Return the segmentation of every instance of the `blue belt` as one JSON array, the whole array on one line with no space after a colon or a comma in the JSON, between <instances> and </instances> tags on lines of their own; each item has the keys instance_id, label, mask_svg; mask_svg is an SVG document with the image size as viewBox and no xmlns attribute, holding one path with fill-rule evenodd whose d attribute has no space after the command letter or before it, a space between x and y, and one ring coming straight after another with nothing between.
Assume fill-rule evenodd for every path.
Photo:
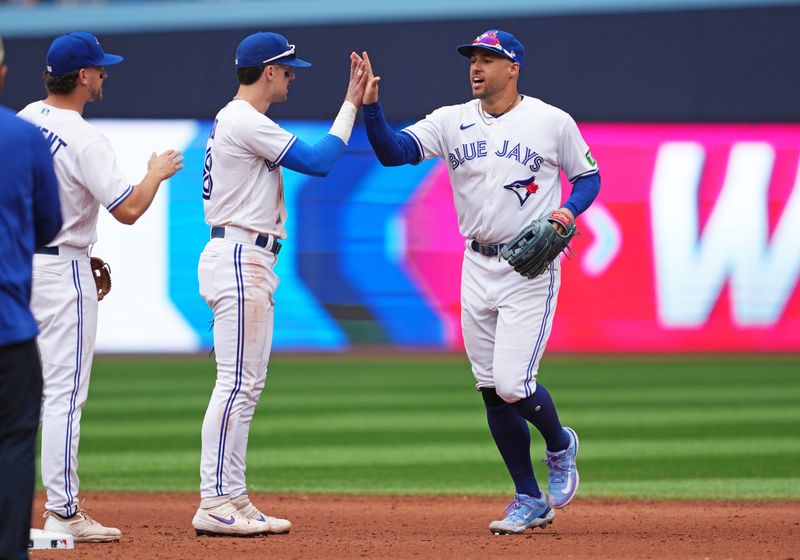
<instances>
[{"instance_id":1,"label":"blue belt","mask_svg":"<svg viewBox=\"0 0 800 560\"><path fill-rule=\"evenodd\" d=\"M273 236L273 241L270 245L270 238L261 234L258 234L255 240L254 244L258 246L266 249L276 255L280 252L282 246L276 237ZM213 226L211 229L211 238L225 238L225 228L221 226Z\"/></svg>"},{"instance_id":2,"label":"blue belt","mask_svg":"<svg viewBox=\"0 0 800 560\"><path fill-rule=\"evenodd\" d=\"M493 257L498 255L505 244L487 244L481 243L476 240L472 240L470 246L472 250L484 256Z\"/></svg>"},{"instance_id":3,"label":"blue belt","mask_svg":"<svg viewBox=\"0 0 800 560\"><path fill-rule=\"evenodd\" d=\"M51 255L55 256L59 255L59 248L56 246L50 247L44 246L46 247L40 247L34 250L35 254Z\"/></svg>"}]
</instances>

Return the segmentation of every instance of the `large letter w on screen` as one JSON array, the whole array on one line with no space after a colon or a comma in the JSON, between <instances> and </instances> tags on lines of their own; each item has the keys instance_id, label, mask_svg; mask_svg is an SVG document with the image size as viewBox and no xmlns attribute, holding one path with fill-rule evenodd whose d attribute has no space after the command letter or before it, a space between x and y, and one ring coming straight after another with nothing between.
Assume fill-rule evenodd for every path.
<instances>
[{"instance_id":1,"label":"large letter w on screen","mask_svg":"<svg viewBox=\"0 0 800 560\"><path fill-rule=\"evenodd\" d=\"M732 146L721 192L702 232L699 228L698 191L706 153L702 145L692 142L670 142L660 146L654 171L651 196L651 209L657 308L660 321L667 327L700 327L706 322L726 281L730 279L731 308L735 324L745 327L769 326L778 320L797 283L800 266L800 172L770 240L768 214L768 191L775 155L772 145L761 142L738 142Z\"/></svg>"}]
</instances>

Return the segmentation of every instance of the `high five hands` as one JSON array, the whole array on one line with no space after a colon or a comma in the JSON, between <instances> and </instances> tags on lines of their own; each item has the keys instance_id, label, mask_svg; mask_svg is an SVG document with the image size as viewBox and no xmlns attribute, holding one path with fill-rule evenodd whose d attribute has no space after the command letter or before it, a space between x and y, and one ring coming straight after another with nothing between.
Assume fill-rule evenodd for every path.
<instances>
[{"instance_id":1,"label":"high five hands","mask_svg":"<svg viewBox=\"0 0 800 560\"><path fill-rule=\"evenodd\" d=\"M357 109L361 107L363 101L365 86L367 82L367 73L364 62L355 52L351 52L350 58L351 60L350 77L346 96L346 100L351 102Z\"/></svg>"}]
</instances>

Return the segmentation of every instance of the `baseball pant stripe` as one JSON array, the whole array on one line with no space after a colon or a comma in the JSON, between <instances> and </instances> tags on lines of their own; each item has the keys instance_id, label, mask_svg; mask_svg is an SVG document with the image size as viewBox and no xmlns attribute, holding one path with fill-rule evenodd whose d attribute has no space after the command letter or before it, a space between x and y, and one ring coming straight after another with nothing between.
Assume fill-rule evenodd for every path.
<instances>
[{"instance_id":1,"label":"baseball pant stripe","mask_svg":"<svg viewBox=\"0 0 800 560\"><path fill-rule=\"evenodd\" d=\"M234 249L234 270L236 278L237 294L237 343L234 386L225 408L221 424L219 445L218 449L216 490L218 495L224 495L223 483L224 457L228 427L233 404L241 386L242 378L244 339L244 292L241 262L242 245L237 244Z\"/></svg>"},{"instance_id":2,"label":"baseball pant stripe","mask_svg":"<svg viewBox=\"0 0 800 560\"><path fill-rule=\"evenodd\" d=\"M544 339L547 326L547 321L551 311L551 306L554 293L554 286L555 276L552 262L549 268L550 280L548 291L548 296L546 301L545 312L543 316L538 337L528 365L525 382L525 394L527 399L531 394L529 384L532 378L532 374L533 366L540 351L542 343Z\"/></svg>"},{"instance_id":3,"label":"baseball pant stripe","mask_svg":"<svg viewBox=\"0 0 800 560\"><path fill-rule=\"evenodd\" d=\"M82 335L83 321L82 289L80 282L79 262L73 259L72 264L73 282L77 296L77 303L76 307L77 315L76 360L76 367L73 379L73 388L71 393L70 404L67 419L67 427L65 439L65 464L64 477L66 493L69 503L65 504L66 517L73 514L71 503L74 498L71 486L71 452L73 428L73 420L82 364L82 353L83 339Z\"/></svg>"}]
</instances>

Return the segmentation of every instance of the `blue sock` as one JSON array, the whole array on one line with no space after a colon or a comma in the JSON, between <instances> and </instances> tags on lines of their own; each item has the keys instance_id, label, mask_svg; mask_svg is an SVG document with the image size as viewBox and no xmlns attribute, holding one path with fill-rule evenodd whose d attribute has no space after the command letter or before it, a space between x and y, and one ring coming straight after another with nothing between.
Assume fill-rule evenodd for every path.
<instances>
[{"instance_id":1,"label":"blue sock","mask_svg":"<svg viewBox=\"0 0 800 560\"><path fill-rule=\"evenodd\" d=\"M537 383L536 390L531 396L516 402L511 405L520 415L537 428L545 440L547 449L552 452L564 450L569 446L570 440L568 433L564 431L559 419L555 406L549 393L542 385Z\"/></svg>"},{"instance_id":2,"label":"blue sock","mask_svg":"<svg viewBox=\"0 0 800 560\"><path fill-rule=\"evenodd\" d=\"M530 434L527 422L507 403L500 398L492 388L483 388L481 391L486 408L487 420L492 436L515 485L516 492L533 497L540 497L541 493L534 475L530 453Z\"/></svg>"}]
</instances>

